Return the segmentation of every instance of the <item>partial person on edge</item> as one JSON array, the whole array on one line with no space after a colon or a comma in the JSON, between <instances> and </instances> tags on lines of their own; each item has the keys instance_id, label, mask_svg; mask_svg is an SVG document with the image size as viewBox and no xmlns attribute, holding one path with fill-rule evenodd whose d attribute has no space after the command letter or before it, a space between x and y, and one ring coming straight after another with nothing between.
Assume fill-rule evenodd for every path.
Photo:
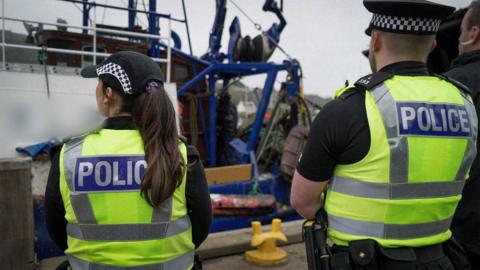
<instances>
[{"instance_id":1,"label":"partial person on edge","mask_svg":"<svg viewBox=\"0 0 480 270\"><path fill-rule=\"evenodd\" d=\"M454 81L430 73L426 66L427 56L436 47L435 35L443 19L452 14L455 8L423 0L364 0L364 6L374 14L366 33L370 35L369 58L373 73L358 80L354 85L337 91L334 100L325 106L313 123L307 143L295 173L292 185L291 202L300 214L307 218L314 218L317 212L324 207L328 221L328 238L333 242L331 264L332 269L469 269L468 261L455 241L449 228L471 165L476 154L476 143L478 122L473 103L468 89ZM321 196L326 191L325 201Z\"/></svg>"},{"instance_id":2,"label":"partial person on edge","mask_svg":"<svg viewBox=\"0 0 480 270\"><path fill-rule=\"evenodd\" d=\"M206 178L197 150L187 144L178 134L174 107L165 90L159 65L145 55L126 51L113 54L99 65L84 68L81 73L83 77L92 78L98 77L96 92L97 108L107 118L100 129L65 141L62 147L52 151L52 165L49 175L45 198L47 228L54 242L64 251L72 270L93 269L190 269L194 266L195 249L207 238L212 219L212 211Z\"/></svg>"},{"instance_id":3,"label":"partial person on edge","mask_svg":"<svg viewBox=\"0 0 480 270\"><path fill-rule=\"evenodd\" d=\"M480 1L477 0L472 2L468 10L463 19L461 26L461 35L459 39L459 57L454 60L451 68L445 75L462 83L468 87L471 91L477 114L480 112ZM460 201L452 223L451 229L454 236L466 250L468 258L471 264L473 269L480 269L480 158L477 157L473 163L468 179L462 193L463 195ZM480 145L477 142L477 153Z\"/></svg>"}]
</instances>

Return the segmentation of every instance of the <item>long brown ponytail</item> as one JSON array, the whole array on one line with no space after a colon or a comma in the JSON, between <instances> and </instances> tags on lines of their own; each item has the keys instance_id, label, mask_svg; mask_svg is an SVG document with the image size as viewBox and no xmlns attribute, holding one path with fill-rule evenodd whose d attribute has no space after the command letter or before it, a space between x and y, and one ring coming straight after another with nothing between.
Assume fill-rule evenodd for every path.
<instances>
[{"instance_id":1,"label":"long brown ponytail","mask_svg":"<svg viewBox=\"0 0 480 270\"><path fill-rule=\"evenodd\" d=\"M158 85L149 91L142 94L132 100L131 109L133 120L140 133L144 143L145 155L147 166L141 185L141 195L152 207L157 208L174 193L175 189L180 185L186 168L185 166L186 162L181 155L179 147L179 138L176 126L176 117L174 107L162 85Z\"/></svg>"}]
</instances>

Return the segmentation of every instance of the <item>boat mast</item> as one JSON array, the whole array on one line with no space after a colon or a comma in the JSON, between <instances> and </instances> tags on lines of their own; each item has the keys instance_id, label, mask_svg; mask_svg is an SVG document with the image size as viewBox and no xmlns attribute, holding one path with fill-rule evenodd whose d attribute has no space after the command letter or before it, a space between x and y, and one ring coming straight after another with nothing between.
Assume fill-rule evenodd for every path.
<instances>
[{"instance_id":1,"label":"boat mast","mask_svg":"<svg viewBox=\"0 0 480 270\"><path fill-rule=\"evenodd\" d=\"M134 0L129 0L128 3L128 9L129 7L128 14L128 26L130 31L132 31L134 30L136 15L136 4Z\"/></svg>"},{"instance_id":2,"label":"boat mast","mask_svg":"<svg viewBox=\"0 0 480 270\"><path fill-rule=\"evenodd\" d=\"M160 32L159 19L156 15L157 5L157 1L155 0L149 0L149 12L150 12L148 16L148 30L150 34L155 35L159 35ZM159 41L156 39L152 39L151 42L151 46L149 52L150 57L156 57L156 58L160 57L160 50Z\"/></svg>"},{"instance_id":3,"label":"boat mast","mask_svg":"<svg viewBox=\"0 0 480 270\"><path fill-rule=\"evenodd\" d=\"M88 5L88 0L83 0L83 27L88 27L89 25L89 13L91 6ZM83 29L83 34L88 34L88 30L87 29Z\"/></svg>"}]
</instances>

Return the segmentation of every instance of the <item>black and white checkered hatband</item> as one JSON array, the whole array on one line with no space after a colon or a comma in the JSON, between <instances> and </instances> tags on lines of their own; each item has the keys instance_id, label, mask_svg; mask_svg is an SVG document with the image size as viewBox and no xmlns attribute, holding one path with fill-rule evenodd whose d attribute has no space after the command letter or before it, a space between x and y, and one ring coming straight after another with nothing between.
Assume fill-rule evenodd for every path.
<instances>
[{"instance_id":1,"label":"black and white checkered hatband","mask_svg":"<svg viewBox=\"0 0 480 270\"><path fill-rule=\"evenodd\" d=\"M133 91L130 80L127 74L123 68L119 65L115 63L111 62L110 62L97 68L97 75L99 76L103 74L108 74L112 75L117 78L123 89L124 93L129 94L133 94Z\"/></svg>"},{"instance_id":2,"label":"black and white checkered hatband","mask_svg":"<svg viewBox=\"0 0 480 270\"><path fill-rule=\"evenodd\" d=\"M373 14L371 25L376 28L393 32L407 33L418 34L435 34L439 29L442 20L437 19L427 18L416 18L406 17L392 16L380 14Z\"/></svg>"}]
</instances>

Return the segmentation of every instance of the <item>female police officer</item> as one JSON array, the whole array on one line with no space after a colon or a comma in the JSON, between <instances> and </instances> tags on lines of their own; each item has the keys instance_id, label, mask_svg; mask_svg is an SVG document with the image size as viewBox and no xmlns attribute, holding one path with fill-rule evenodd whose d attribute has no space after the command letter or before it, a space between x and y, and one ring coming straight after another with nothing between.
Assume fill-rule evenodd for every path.
<instances>
[{"instance_id":1,"label":"female police officer","mask_svg":"<svg viewBox=\"0 0 480 270\"><path fill-rule=\"evenodd\" d=\"M88 67L82 70L82 77L99 77L96 93L98 109L107 118L101 130L68 140L53 156L46 194L47 227L54 242L64 250L72 269L188 269L193 265L194 249L206 238L211 222L211 205L202 165L198 160L198 153L194 148L188 149L177 134L175 112L173 106L164 90L159 66L146 56L135 52L120 52L112 55L98 66Z\"/></svg>"}]
</instances>

